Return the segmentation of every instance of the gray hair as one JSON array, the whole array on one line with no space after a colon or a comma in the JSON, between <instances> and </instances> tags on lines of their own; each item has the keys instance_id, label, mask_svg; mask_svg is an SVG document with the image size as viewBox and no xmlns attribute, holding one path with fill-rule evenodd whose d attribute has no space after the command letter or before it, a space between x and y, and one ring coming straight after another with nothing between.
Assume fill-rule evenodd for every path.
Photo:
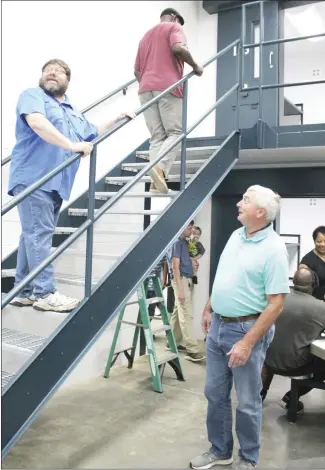
<instances>
[{"instance_id":1,"label":"gray hair","mask_svg":"<svg viewBox=\"0 0 325 470\"><path fill-rule=\"evenodd\" d=\"M246 190L254 193L253 197L251 198L251 202L260 208L264 209L266 212L266 219L268 223L274 221L280 208L281 197L276 193L270 189L259 185L253 185Z\"/></svg>"}]
</instances>

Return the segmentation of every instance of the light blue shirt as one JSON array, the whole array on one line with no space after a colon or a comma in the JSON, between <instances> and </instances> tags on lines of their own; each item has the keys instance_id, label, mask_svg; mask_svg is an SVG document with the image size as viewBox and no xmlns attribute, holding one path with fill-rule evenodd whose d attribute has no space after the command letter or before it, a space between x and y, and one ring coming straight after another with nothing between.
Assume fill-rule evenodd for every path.
<instances>
[{"instance_id":1,"label":"light blue shirt","mask_svg":"<svg viewBox=\"0 0 325 470\"><path fill-rule=\"evenodd\" d=\"M288 256L285 244L270 224L267 228L259 231L250 238L246 239L246 230L243 226L232 234L221 255L214 282L211 297L212 310L222 316L229 317L238 317L263 312L267 305L267 295L289 293L289 269Z\"/></svg>"},{"instance_id":2,"label":"light blue shirt","mask_svg":"<svg viewBox=\"0 0 325 470\"><path fill-rule=\"evenodd\" d=\"M75 108L71 105L67 97L64 102L60 102L55 98L44 92L41 87L26 89L19 98L16 110L17 119L16 124L16 144L13 150L10 171L8 194L13 195L12 191L16 185L21 184L28 186L37 181L70 157L74 153L46 142L31 129L25 120L25 116L34 113L41 113L53 124L56 129L73 142L86 141L91 141L98 136L97 128L92 124ZM40 188L45 191L57 191L63 200L69 199L75 176L80 163L80 159L61 172Z\"/></svg>"}]
</instances>

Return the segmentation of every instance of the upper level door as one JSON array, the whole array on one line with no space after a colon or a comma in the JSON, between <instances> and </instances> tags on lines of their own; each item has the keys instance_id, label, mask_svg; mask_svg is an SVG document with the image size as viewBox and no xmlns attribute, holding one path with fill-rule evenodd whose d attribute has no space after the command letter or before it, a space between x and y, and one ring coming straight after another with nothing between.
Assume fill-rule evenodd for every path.
<instances>
[{"instance_id":1,"label":"upper level door","mask_svg":"<svg viewBox=\"0 0 325 470\"><path fill-rule=\"evenodd\" d=\"M249 128L255 125L259 116L258 106L259 102L259 90L245 92L245 88L258 86L260 82L261 68L259 47L244 50L243 75L243 90L240 94L239 104L240 108L240 128ZM242 14L242 8L237 8L218 13L218 52L241 36ZM234 48L219 59L217 65L217 98L221 96L236 83L236 73L238 48ZM236 107L236 94L234 94L216 109L216 135L220 137L228 135L235 127ZM263 65L262 84L278 84L279 70L278 44L269 46L263 46ZM260 15L260 4L247 4L246 9L246 34L245 43L259 43L261 34ZM278 35L279 6L277 1L264 3L264 40L277 39ZM278 89L263 90L263 120L272 126L278 125Z\"/></svg>"}]
</instances>

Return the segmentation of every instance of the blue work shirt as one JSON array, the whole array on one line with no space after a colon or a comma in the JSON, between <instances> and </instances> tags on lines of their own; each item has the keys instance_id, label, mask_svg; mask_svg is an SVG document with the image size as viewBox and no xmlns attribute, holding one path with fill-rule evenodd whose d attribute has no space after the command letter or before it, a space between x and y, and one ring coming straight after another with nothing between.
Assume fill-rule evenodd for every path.
<instances>
[{"instance_id":1,"label":"blue work shirt","mask_svg":"<svg viewBox=\"0 0 325 470\"><path fill-rule=\"evenodd\" d=\"M30 128L25 119L25 115L40 113L46 117L60 133L73 142L91 141L98 136L97 128L92 124L75 108L71 105L67 97L61 102L44 92L41 87L26 89L19 98L16 110L17 119L16 124L16 144L12 152L10 171L8 194L13 195L12 191L16 185L21 184L28 186L34 183L57 167L72 155L72 152L48 143L40 137ZM57 191L63 200L69 200L75 176L80 164L80 158L72 164L66 168L40 188L45 191Z\"/></svg>"},{"instance_id":2,"label":"blue work shirt","mask_svg":"<svg viewBox=\"0 0 325 470\"><path fill-rule=\"evenodd\" d=\"M169 257L169 262L168 262L170 270L171 278L174 278L172 271L172 258L175 257L180 260L180 265L179 267L180 271L180 275L187 278L191 278L194 275L192 263L189 252L188 247L188 243L183 239L178 239L174 244L167 254L168 259Z\"/></svg>"},{"instance_id":3,"label":"blue work shirt","mask_svg":"<svg viewBox=\"0 0 325 470\"><path fill-rule=\"evenodd\" d=\"M272 224L266 228L257 232L250 238L246 238L246 229L242 227L234 232L227 243L220 258L212 290L211 299L212 310L222 316L229 317L238 317L263 312L268 305L267 295L289 293L289 269L288 256L285 244L281 238L273 229Z\"/></svg>"}]
</instances>

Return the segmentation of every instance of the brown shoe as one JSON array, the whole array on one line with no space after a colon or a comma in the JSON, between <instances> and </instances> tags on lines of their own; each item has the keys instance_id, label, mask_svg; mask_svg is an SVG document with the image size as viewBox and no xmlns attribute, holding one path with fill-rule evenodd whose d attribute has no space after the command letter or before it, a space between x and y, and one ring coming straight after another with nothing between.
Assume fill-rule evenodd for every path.
<instances>
[{"instance_id":1,"label":"brown shoe","mask_svg":"<svg viewBox=\"0 0 325 470\"><path fill-rule=\"evenodd\" d=\"M152 179L154 185L157 190L162 193L168 193L168 187L165 178L165 174L163 170L159 167L157 165L147 172Z\"/></svg>"},{"instance_id":2,"label":"brown shoe","mask_svg":"<svg viewBox=\"0 0 325 470\"><path fill-rule=\"evenodd\" d=\"M187 356L186 354L185 359L193 362L199 362L205 359L205 355L200 352L198 353L187 353Z\"/></svg>"}]
</instances>

